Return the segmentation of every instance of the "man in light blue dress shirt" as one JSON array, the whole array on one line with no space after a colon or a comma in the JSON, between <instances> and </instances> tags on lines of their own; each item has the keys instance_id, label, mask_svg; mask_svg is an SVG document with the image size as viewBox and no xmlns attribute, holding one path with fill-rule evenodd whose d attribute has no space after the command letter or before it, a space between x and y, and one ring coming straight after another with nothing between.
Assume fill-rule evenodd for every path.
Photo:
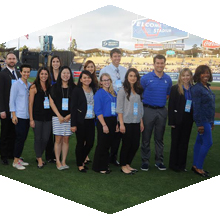
<instances>
[{"instance_id":1,"label":"man in light blue dress shirt","mask_svg":"<svg viewBox=\"0 0 220 220\"><path fill-rule=\"evenodd\" d=\"M24 170L25 166L29 165L29 164L20 159L23 150L24 144L28 134L29 128L29 107L28 109L29 103L29 88L31 84L27 81L30 75L31 67L29 64L24 64L20 66L21 77L18 81L14 82L11 88L10 95L10 101L9 103L10 111L12 115L12 121L15 126L16 136L14 150L14 156L13 167L20 170Z\"/></svg>"},{"instance_id":2,"label":"man in light blue dress shirt","mask_svg":"<svg viewBox=\"0 0 220 220\"><path fill-rule=\"evenodd\" d=\"M104 73L108 73L112 79L113 87L116 93L119 91L122 86L127 70L126 68L120 65L121 57L122 54L120 50L121 49L115 48L110 51L110 56L112 63L100 70L99 77ZM115 141L114 146L111 147L110 158L110 162L116 165L117 167L119 164L119 162L117 160L117 154L120 143L121 137L121 133L119 132L117 132L115 136Z\"/></svg>"}]
</instances>

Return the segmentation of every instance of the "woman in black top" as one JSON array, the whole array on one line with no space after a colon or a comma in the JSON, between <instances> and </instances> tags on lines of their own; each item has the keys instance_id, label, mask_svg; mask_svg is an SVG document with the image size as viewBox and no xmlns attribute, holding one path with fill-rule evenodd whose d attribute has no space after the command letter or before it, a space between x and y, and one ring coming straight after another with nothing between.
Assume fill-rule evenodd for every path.
<instances>
[{"instance_id":1,"label":"woman in black top","mask_svg":"<svg viewBox=\"0 0 220 220\"><path fill-rule=\"evenodd\" d=\"M51 81L51 76L50 78L49 70L45 67L41 67L38 71L35 81L33 83L30 88L29 103L30 126L34 129L34 147L38 164L38 168L42 168L44 164L42 160L42 155L44 151L48 141L50 133L51 127L51 110L49 104L49 93Z\"/></svg>"},{"instance_id":2,"label":"woman in black top","mask_svg":"<svg viewBox=\"0 0 220 220\"><path fill-rule=\"evenodd\" d=\"M55 141L54 150L55 152L57 169L60 170L67 169L70 167L66 163L66 159L69 147L69 138L72 133L70 129L70 109L71 95L72 91L75 86L71 69L67 66L62 66L57 79L57 83L52 86L50 94L50 105L53 111L52 123L53 129L53 133L55 136ZM61 150L62 152L62 163L60 160Z\"/></svg>"},{"instance_id":3,"label":"woman in black top","mask_svg":"<svg viewBox=\"0 0 220 220\"><path fill-rule=\"evenodd\" d=\"M94 103L94 99L93 97L96 91L96 89L92 78L92 74L87 70L83 70L80 74L77 87L73 91L71 97L72 106L71 111L71 131L76 133L77 142L76 149L76 157L78 169L81 172L86 172L86 166L84 166L84 162L86 157L90 151L93 146L95 133L95 122Z\"/></svg>"}]
</instances>

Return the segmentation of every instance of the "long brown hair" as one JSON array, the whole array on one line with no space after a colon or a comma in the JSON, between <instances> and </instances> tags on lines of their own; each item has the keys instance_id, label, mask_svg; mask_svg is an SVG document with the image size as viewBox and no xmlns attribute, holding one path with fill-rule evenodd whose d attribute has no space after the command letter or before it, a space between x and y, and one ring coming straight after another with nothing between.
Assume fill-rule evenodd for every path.
<instances>
[{"instance_id":1,"label":"long brown hair","mask_svg":"<svg viewBox=\"0 0 220 220\"><path fill-rule=\"evenodd\" d=\"M85 64L84 65L84 70L86 70L87 66L91 63L92 63L94 67L94 71L95 72L91 73L92 74L92 78L94 83L97 88L98 88L98 81L96 73L96 68L95 63L91 60L87 60Z\"/></svg>"}]
</instances>

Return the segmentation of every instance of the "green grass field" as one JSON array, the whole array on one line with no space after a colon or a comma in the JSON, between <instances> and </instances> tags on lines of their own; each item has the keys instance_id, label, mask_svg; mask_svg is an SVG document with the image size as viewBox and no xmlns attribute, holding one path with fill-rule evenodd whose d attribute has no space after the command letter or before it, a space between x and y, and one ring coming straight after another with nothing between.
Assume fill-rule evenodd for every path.
<instances>
[{"instance_id":1,"label":"green grass field","mask_svg":"<svg viewBox=\"0 0 220 220\"><path fill-rule=\"evenodd\" d=\"M167 169L167 171L159 171L154 165L154 150L153 137L151 147L152 151L149 171L145 172L140 170L141 161L140 150L137 153L132 164L133 167L139 169L139 172L132 176L121 173L120 168L110 165L113 172L108 175L102 175L91 170L91 165L87 165L90 169L87 173L80 173L77 169L75 155L75 147L76 141L75 134L71 135L69 152L66 163L70 166L70 170L57 171L55 164L48 164L42 169L38 169L35 160L35 156L33 144L34 138L32 129L29 130L29 134L24 148L23 155L26 161L30 163L26 170L20 171L14 169L11 165L7 166L0 165L0 174L7 177L43 190L76 202L109 214L114 213L133 206L153 199L166 194L199 182L205 179L195 174L190 170L192 165L193 157L193 147L197 133L195 124L192 130L188 153L187 166L188 172L177 173ZM219 147L220 137L220 126L216 126L213 132L213 145L206 158L204 168L210 172L211 177L220 175L219 164L219 159L220 151ZM164 150L164 164L168 166L170 146L170 127L167 126L164 138L165 147ZM220 112L220 91L214 91L216 95L216 106L217 112ZM92 161L96 144L96 141L89 156ZM10 159L10 164L13 162Z\"/></svg>"}]
</instances>

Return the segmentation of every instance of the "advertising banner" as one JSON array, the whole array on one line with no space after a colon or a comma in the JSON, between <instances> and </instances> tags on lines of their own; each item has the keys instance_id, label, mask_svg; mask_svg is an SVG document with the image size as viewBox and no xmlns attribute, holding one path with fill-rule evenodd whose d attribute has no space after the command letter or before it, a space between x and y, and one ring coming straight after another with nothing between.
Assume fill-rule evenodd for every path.
<instances>
[{"instance_id":1,"label":"advertising banner","mask_svg":"<svg viewBox=\"0 0 220 220\"><path fill-rule=\"evenodd\" d=\"M102 41L102 47L113 48L119 47L119 41L113 40L105 40L107 41Z\"/></svg>"},{"instance_id":2,"label":"advertising banner","mask_svg":"<svg viewBox=\"0 0 220 220\"><path fill-rule=\"evenodd\" d=\"M159 42L159 43L177 40L183 39L189 37L189 33L180 30L176 28L174 28L164 24L151 19L141 19L137 20L133 20L132 23L132 38L146 40L146 41L155 42Z\"/></svg>"},{"instance_id":3,"label":"advertising banner","mask_svg":"<svg viewBox=\"0 0 220 220\"><path fill-rule=\"evenodd\" d=\"M213 49L218 48L220 48L220 44L215 43L209 40L203 40L202 45L202 47L207 48Z\"/></svg>"}]
</instances>

